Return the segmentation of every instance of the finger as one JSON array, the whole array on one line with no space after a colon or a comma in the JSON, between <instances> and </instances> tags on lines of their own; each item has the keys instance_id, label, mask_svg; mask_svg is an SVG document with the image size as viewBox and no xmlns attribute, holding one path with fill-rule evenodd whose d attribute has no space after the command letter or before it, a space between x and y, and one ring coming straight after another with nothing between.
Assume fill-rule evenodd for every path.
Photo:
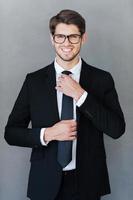
<instances>
[{"instance_id":1,"label":"finger","mask_svg":"<svg viewBox=\"0 0 133 200\"><path fill-rule=\"evenodd\" d=\"M67 137L56 136L55 139L55 140L60 141L67 141L74 140L78 137L75 136Z\"/></svg>"},{"instance_id":2,"label":"finger","mask_svg":"<svg viewBox=\"0 0 133 200\"><path fill-rule=\"evenodd\" d=\"M58 77L58 81L63 81L65 77L61 75L62 76Z\"/></svg>"},{"instance_id":3,"label":"finger","mask_svg":"<svg viewBox=\"0 0 133 200\"><path fill-rule=\"evenodd\" d=\"M62 134L57 134L54 138L59 141L62 141L73 140L77 138L77 132L73 131L75 132L73 132Z\"/></svg>"},{"instance_id":4,"label":"finger","mask_svg":"<svg viewBox=\"0 0 133 200\"><path fill-rule=\"evenodd\" d=\"M62 88L60 87L62 86L57 86L54 88L60 92L63 92Z\"/></svg>"},{"instance_id":5,"label":"finger","mask_svg":"<svg viewBox=\"0 0 133 200\"><path fill-rule=\"evenodd\" d=\"M72 127L77 127L77 123L76 120L72 120L74 119L70 120L62 120L62 123L68 124Z\"/></svg>"},{"instance_id":6,"label":"finger","mask_svg":"<svg viewBox=\"0 0 133 200\"><path fill-rule=\"evenodd\" d=\"M57 83L57 86L61 86L61 81L57 81L56 85Z\"/></svg>"},{"instance_id":7,"label":"finger","mask_svg":"<svg viewBox=\"0 0 133 200\"><path fill-rule=\"evenodd\" d=\"M74 140L77 138L75 135L74 135L70 137L66 137L61 140L67 141Z\"/></svg>"},{"instance_id":8,"label":"finger","mask_svg":"<svg viewBox=\"0 0 133 200\"><path fill-rule=\"evenodd\" d=\"M75 138L76 140L77 136L77 130L76 132L72 132L72 135L68 138Z\"/></svg>"},{"instance_id":9,"label":"finger","mask_svg":"<svg viewBox=\"0 0 133 200\"><path fill-rule=\"evenodd\" d=\"M77 139L76 138L74 135L73 137L66 139L70 141Z\"/></svg>"},{"instance_id":10,"label":"finger","mask_svg":"<svg viewBox=\"0 0 133 200\"><path fill-rule=\"evenodd\" d=\"M57 78L59 79L57 80L64 79L65 75L64 77L63 74Z\"/></svg>"},{"instance_id":11,"label":"finger","mask_svg":"<svg viewBox=\"0 0 133 200\"><path fill-rule=\"evenodd\" d=\"M72 78L72 74L66 75L67 74L62 74L61 77L64 78L69 78L67 79Z\"/></svg>"},{"instance_id":12,"label":"finger","mask_svg":"<svg viewBox=\"0 0 133 200\"><path fill-rule=\"evenodd\" d=\"M77 127L75 126L71 128L72 133L73 131L77 131Z\"/></svg>"},{"instance_id":13,"label":"finger","mask_svg":"<svg viewBox=\"0 0 133 200\"><path fill-rule=\"evenodd\" d=\"M74 132L69 132L67 135L67 137L77 137L77 131L72 131Z\"/></svg>"},{"instance_id":14,"label":"finger","mask_svg":"<svg viewBox=\"0 0 133 200\"><path fill-rule=\"evenodd\" d=\"M77 137L77 131L72 131L71 133L71 137L73 137L73 136Z\"/></svg>"}]
</instances>

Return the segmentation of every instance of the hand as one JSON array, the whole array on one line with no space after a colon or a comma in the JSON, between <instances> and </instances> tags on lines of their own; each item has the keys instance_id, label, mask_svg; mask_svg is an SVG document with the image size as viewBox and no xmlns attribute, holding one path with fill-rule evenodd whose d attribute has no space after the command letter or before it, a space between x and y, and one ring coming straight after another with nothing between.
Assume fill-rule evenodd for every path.
<instances>
[{"instance_id":1,"label":"hand","mask_svg":"<svg viewBox=\"0 0 133 200\"><path fill-rule=\"evenodd\" d=\"M71 79L73 78L67 75L63 74L62 73L61 77L58 78L56 89L59 91L60 91L66 95L71 97L75 99L77 102L80 97L81 97L85 90L80 86L80 84L73 79Z\"/></svg>"},{"instance_id":2,"label":"hand","mask_svg":"<svg viewBox=\"0 0 133 200\"><path fill-rule=\"evenodd\" d=\"M49 142L53 140L63 141L68 140L75 140L77 136L77 122L74 120L63 120L50 127L51 128L46 128L44 136L44 140L45 142Z\"/></svg>"}]
</instances>

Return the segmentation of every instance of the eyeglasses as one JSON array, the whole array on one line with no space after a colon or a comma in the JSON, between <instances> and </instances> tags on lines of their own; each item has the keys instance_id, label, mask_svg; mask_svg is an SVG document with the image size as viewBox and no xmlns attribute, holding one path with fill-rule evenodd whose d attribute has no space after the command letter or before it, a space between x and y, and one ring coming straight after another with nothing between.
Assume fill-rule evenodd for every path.
<instances>
[{"instance_id":1,"label":"eyeglasses","mask_svg":"<svg viewBox=\"0 0 133 200\"><path fill-rule=\"evenodd\" d=\"M72 44L76 44L79 43L81 36L82 35L76 34L67 35L59 34L55 34L53 37L54 42L59 44L63 44L65 41L67 37L68 41Z\"/></svg>"}]
</instances>

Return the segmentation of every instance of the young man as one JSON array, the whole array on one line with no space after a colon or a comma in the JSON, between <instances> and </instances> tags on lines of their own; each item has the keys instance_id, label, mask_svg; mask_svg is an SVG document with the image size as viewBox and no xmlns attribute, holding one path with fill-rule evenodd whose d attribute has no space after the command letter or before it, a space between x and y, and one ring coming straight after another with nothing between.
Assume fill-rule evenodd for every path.
<instances>
[{"instance_id":1,"label":"young man","mask_svg":"<svg viewBox=\"0 0 133 200\"><path fill-rule=\"evenodd\" d=\"M80 58L80 52L82 45L86 42L85 21L79 13L71 10L63 10L59 13L50 19L50 24L51 40L56 54L55 61L47 67L33 73L28 74L12 111L9 117L5 132L5 139L10 145L14 145L32 148L31 163L31 168L29 178L28 193L28 197L33 200L99 200L101 196L110 193L110 188L106 163L106 157L103 139L103 132L115 139L120 137L125 132L125 124L123 114L120 106L112 77L109 73L86 64L84 60ZM28 128L28 125L31 120L32 128Z\"/></svg>"}]
</instances>

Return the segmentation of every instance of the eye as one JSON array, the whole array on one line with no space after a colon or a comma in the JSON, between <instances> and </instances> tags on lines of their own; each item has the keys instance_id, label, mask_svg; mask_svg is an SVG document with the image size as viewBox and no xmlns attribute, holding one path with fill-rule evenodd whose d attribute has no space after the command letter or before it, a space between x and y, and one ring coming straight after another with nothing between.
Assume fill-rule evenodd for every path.
<instances>
[{"instance_id":1,"label":"eye","mask_svg":"<svg viewBox=\"0 0 133 200\"><path fill-rule=\"evenodd\" d=\"M76 38L79 38L79 35L75 34L70 35L70 37L74 39Z\"/></svg>"},{"instance_id":2,"label":"eye","mask_svg":"<svg viewBox=\"0 0 133 200\"><path fill-rule=\"evenodd\" d=\"M78 36L76 35L71 35L71 37L76 38Z\"/></svg>"},{"instance_id":3,"label":"eye","mask_svg":"<svg viewBox=\"0 0 133 200\"><path fill-rule=\"evenodd\" d=\"M55 35L56 37L57 38L61 38L59 39L64 38L64 35L60 34L59 34Z\"/></svg>"}]
</instances>

